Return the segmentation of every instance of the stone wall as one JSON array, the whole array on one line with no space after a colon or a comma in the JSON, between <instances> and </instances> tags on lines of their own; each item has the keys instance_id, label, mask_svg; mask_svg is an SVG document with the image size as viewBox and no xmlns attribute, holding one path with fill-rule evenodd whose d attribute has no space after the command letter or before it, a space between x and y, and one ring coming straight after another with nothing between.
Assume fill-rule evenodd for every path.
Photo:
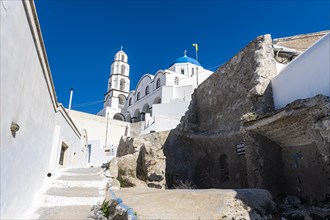
<instances>
[{"instance_id":1,"label":"stone wall","mask_svg":"<svg viewBox=\"0 0 330 220\"><path fill-rule=\"evenodd\" d=\"M188 110L176 130L172 131L165 145L165 154L167 158L166 170L168 187L172 187L182 180L190 180L200 188L237 188L249 186L249 179L247 178L246 163L249 158L242 151L239 155L235 149L239 146L244 146L244 134L240 131L241 123L241 117L246 113L262 114L274 110L272 95L269 82L276 74L276 65L273 56L272 40L269 34L256 38L199 86L192 96L192 101ZM277 146L269 154L275 158L281 156ZM281 184L274 184L276 188L280 188ZM257 186L267 188L263 183ZM271 172L263 172L272 177Z\"/></svg>"},{"instance_id":2,"label":"stone wall","mask_svg":"<svg viewBox=\"0 0 330 220\"><path fill-rule=\"evenodd\" d=\"M164 144L168 136L169 132L165 131L166 132L161 132L148 134L137 137L122 137L119 144L117 151L117 165L119 181L128 183L126 185L137 186L147 186L152 188L156 188L165 189L165 168L166 164L165 161L165 157L163 151Z\"/></svg>"},{"instance_id":3,"label":"stone wall","mask_svg":"<svg viewBox=\"0 0 330 220\"><path fill-rule=\"evenodd\" d=\"M286 107L273 113L262 116L256 120L248 122L244 122L244 128L246 132L246 139L250 139L248 148L254 151L249 153L253 159L248 169L249 179L253 179L252 186L257 187L265 184L270 188L272 187L271 182L259 172L259 166L265 167L267 164L276 168L282 168L283 172L282 176L277 180L282 182L283 186L282 193L299 196L303 201L318 201L326 199L330 194L330 162L330 120L329 116L330 102L329 97L320 95L312 98L301 100L297 100ZM256 159L261 156L265 159L270 147L276 147L276 145L280 147L280 152L281 158L274 158L272 154L268 156L268 160L261 163L255 163ZM263 140L267 140L271 145L263 142ZM254 178L249 177L254 174ZM267 181L263 184L259 183Z\"/></svg>"},{"instance_id":4,"label":"stone wall","mask_svg":"<svg viewBox=\"0 0 330 220\"><path fill-rule=\"evenodd\" d=\"M313 33L305 34L298 35L287 37L275 39L273 40L274 44L294 49L299 51L302 52L309 48L312 45L318 40L326 34L330 32L328 31L320 31L322 32L317 32Z\"/></svg>"}]
</instances>

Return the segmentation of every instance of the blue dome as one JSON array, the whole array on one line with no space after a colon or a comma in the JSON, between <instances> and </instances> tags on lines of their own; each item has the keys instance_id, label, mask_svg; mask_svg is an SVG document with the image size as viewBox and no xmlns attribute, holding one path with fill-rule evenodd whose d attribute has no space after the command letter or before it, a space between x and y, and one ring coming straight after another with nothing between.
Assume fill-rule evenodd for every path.
<instances>
[{"instance_id":1,"label":"blue dome","mask_svg":"<svg viewBox=\"0 0 330 220\"><path fill-rule=\"evenodd\" d=\"M202 65L196 60L187 56L182 56L184 57L180 57L173 62L170 66L171 66L177 63L190 63L200 66Z\"/></svg>"}]
</instances>

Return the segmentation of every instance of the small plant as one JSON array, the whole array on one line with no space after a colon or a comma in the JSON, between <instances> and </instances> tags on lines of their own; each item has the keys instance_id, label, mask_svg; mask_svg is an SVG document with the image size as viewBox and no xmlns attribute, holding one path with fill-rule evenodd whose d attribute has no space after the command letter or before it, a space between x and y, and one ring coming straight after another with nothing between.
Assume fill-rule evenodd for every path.
<instances>
[{"instance_id":1,"label":"small plant","mask_svg":"<svg viewBox=\"0 0 330 220\"><path fill-rule=\"evenodd\" d=\"M173 187L176 189L197 189L197 186L192 183L192 181L187 180L185 181L181 180Z\"/></svg>"},{"instance_id":2,"label":"small plant","mask_svg":"<svg viewBox=\"0 0 330 220\"><path fill-rule=\"evenodd\" d=\"M110 213L109 212L110 210L109 201L106 201L104 200L101 205L101 210L104 215L104 216L108 217Z\"/></svg>"}]
</instances>

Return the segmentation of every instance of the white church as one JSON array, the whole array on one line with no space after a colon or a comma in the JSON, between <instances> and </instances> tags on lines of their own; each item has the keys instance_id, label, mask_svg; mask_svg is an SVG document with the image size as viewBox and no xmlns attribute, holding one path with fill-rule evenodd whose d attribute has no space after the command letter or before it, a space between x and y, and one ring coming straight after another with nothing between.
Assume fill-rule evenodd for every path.
<instances>
[{"instance_id":1,"label":"white church","mask_svg":"<svg viewBox=\"0 0 330 220\"><path fill-rule=\"evenodd\" d=\"M185 51L183 56L177 59L165 70L158 70L154 75L146 74L141 77L135 89L130 91L130 80L129 76L130 68L127 55L122 49L115 54L113 62L111 66L107 92L105 96L103 109L97 114L99 115L122 121L131 122L141 122L141 133L146 133L174 129L179 122L181 118L187 110L191 100L191 96L195 88L214 72L204 69L197 60L187 56Z\"/></svg>"}]
</instances>

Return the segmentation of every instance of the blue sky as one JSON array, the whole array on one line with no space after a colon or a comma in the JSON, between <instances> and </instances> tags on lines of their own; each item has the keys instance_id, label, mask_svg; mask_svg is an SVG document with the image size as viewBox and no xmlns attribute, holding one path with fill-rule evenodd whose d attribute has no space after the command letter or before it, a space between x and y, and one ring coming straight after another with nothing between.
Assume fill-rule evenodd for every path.
<instances>
[{"instance_id":1,"label":"blue sky","mask_svg":"<svg viewBox=\"0 0 330 220\"><path fill-rule=\"evenodd\" d=\"M258 35L269 34L276 38L330 29L329 0L319 1L225 1L218 0L206 1L169 0L144 1L68 0L36 0L36 6L54 82L58 100L67 107L69 99L70 88L74 88L72 108L76 110L92 113L97 113L104 104L84 105L88 103L102 101L106 92L110 66L114 55L123 45L128 57L130 66L131 90L133 89L141 76L146 73L154 74L157 70L166 68L177 58L183 55L184 50L188 51L187 56L195 57L195 52L192 43L199 43L199 61L206 68L215 71L218 66L224 63Z\"/></svg>"}]
</instances>

